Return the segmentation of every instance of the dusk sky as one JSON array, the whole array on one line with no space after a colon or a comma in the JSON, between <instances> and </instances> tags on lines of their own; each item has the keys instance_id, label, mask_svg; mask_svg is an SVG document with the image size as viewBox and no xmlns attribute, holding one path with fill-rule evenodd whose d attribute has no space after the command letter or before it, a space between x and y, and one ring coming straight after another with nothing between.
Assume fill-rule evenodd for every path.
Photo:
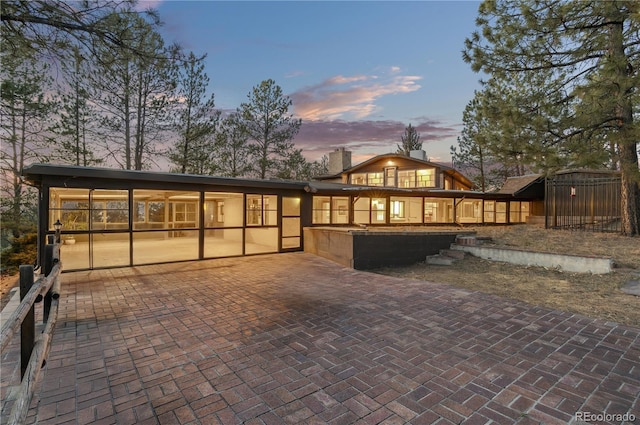
<instances>
[{"instance_id":1,"label":"dusk sky","mask_svg":"<svg viewBox=\"0 0 640 425\"><path fill-rule=\"evenodd\" d=\"M316 2L298 1L273 2L169 1L151 1L145 3L157 9L164 24L162 31L168 43L176 42L196 55L207 54L206 68L217 109L232 111L245 101L251 89L265 79L273 79L293 101L293 114L304 121L294 143L309 160L315 160L341 146L353 151L353 162L357 163L373 155L394 152L407 125L412 124L420 132L424 149L432 161L450 162L450 148L461 131L463 110L479 86L479 78L461 58L465 37L471 36L479 3L467 1L357 1L349 2L327 1Z\"/></svg>"}]
</instances>

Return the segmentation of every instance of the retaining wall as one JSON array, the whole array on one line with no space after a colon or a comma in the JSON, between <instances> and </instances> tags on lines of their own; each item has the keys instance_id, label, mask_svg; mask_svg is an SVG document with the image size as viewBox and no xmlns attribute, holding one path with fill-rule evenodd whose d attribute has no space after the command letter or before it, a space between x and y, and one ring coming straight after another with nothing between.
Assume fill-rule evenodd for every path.
<instances>
[{"instance_id":1,"label":"retaining wall","mask_svg":"<svg viewBox=\"0 0 640 425\"><path fill-rule=\"evenodd\" d=\"M606 257L596 257L549 253L526 251L515 249L453 244L450 249L465 251L477 257L489 260L507 262L507 263L530 266L538 266L550 268L555 268L569 272L600 274L604 274L612 272L614 265L613 259Z\"/></svg>"},{"instance_id":2,"label":"retaining wall","mask_svg":"<svg viewBox=\"0 0 640 425\"><path fill-rule=\"evenodd\" d=\"M329 259L350 268L361 270L375 269L380 267L409 265L424 261L426 256L437 254L442 249L446 249L455 241L456 237L462 234L472 234L476 232L414 230L372 229L365 230L345 228L308 227L304 229L304 251Z\"/></svg>"}]
</instances>

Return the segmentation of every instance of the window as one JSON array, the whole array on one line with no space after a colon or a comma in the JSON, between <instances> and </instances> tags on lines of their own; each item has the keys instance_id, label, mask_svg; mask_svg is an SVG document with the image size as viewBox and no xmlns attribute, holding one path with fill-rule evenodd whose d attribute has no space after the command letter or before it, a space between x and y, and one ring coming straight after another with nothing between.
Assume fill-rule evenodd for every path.
<instances>
[{"instance_id":1,"label":"window","mask_svg":"<svg viewBox=\"0 0 640 425\"><path fill-rule=\"evenodd\" d=\"M383 186L383 183L384 175L381 171L377 173L368 173L367 177L368 181L368 186Z\"/></svg>"},{"instance_id":2,"label":"window","mask_svg":"<svg viewBox=\"0 0 640 425\"><path fill-rule=\"evenodd\" d=\"M415 170L403 170L397 172L398 178L398 187L409 188L416 187L416 175Z\"/></svg>"},{"instance_id":3,"label":"window","mask_svg":"<svg viewBox=\"0 0 640 425\"><path fill-rule=\"evenodd\" d=\"M246 218L248 226L277 226L277 195L260 195L246 194Z\"/></svg>"},{"instance_id":4,"label":"window","mask_svg":"<svg viewBox=\"0 0 640 425\"><path fill-rule=\"evenodd\" d=\"M199 227L199 222L200 194L196 192L155 190L137 189L133 193L134 201L133 216L134 226L134 230L168 229L187 228L195 228Z\"/></svg>"},{"instance_id":5,"label":"window","mask_svg":"<svg viewBox=\"0 0 640 425\"><path fill-rule=\"evenodd\" d=\"M495 223L506 223L507 221L507 213L506 215L507 207L507 202L496 202L496 211L495 215L496 219Z\"/></svg>"},{"instance_id":6,"label":"window","mask_svg":"<svg viewBox=\"0 0 640 425\"><path fill-rule=\"evenodd\" d=\"M510 212L509 219L511 223L522 223L526 222L529 215L529 202L510 201Z\"/></svg>"},{"instance_id":7,"label":"window","mask_svg":"<svg viewBox=\"0 0 640 425\"><path fill-rule=\"evenodd\" d=\"M371 202L371 223L386 223L386 199L382 198L374 198Z\"/></svg>"},{"instance_id":8,"label":"window","mask_svg":"<svg viewBox=\"0 0 640 425\"><path fill-rule=\"evenodd\" d=\"M463 200L456 206L457 223L481 223L483 218L482 213L482 200Z\"/></svg>"},{"instance_id":9,"label":"window","mask_svg":"<svg viewBox=\"0 0 640 425\"><path fill-rule=\"evenodd\" d=\"M423 197L396 197L392 196L390 199L390 221L393 223L422 223L422 209Z\"/></svg>"},{"instance_id":10,"label":"window","mask_svg":"<svg viewBox=\"0 0 640 425\"><path fill-rule=\"evenodd\" d=\"M488 223L492 223L495 222L495 201L485 201L484 206L484 222Z\"/></svg>"},{"instance_id":11,"label":"window","mask_svg":"<svg viewBox=\"0 0 640 425\"><path fill-rule=\"evenodd\" d=\"M367 175L363 173L359 173L355 174L356 173L352 174L350 178L351 180L351 184L358 185L367 185Z\"/></svg>"},{"instance_id":12,"label":"window","mask_svg":"<svg viewBox=\"0 0 640 425\"><path fill-rule=\"evenodd\" d=\"M401 219L405 218L405 201L392 200L390 203L390 207L391 207L390 211L391 219Z\"/></svg>"},{"instance_id":13,"label":"window","mask_svg":"<svg viewBox=\"0 0 640 425\"><path fill-rule=\"evenodd\" d=\"M424 223L449 223L453 222L453 199L437 198L425 198L424 209Z\"/></svg>"},{"instance_id":14,"label":"window","mask_svg":"<svg viewBox=\"0 0 640 425\"><path fill-rule=\"evenodd\" d=\"M349 197L335 197L335 196L331 198L332 220L332 224L349 224L349 204L350 202Z\"/></svg>"},{"instance_id":15,"label":"window","mask_svg":"<svg viewBox=\"0 0 640 425\"><path fill-rule=\"evenodd\" d=\"M416 170L416 179L417 187L435 187L435 169L424 169L420 170Z\"/></svg>"},{"instance_id":16,"label":"window","mask_svg":"<svg viewBox=\"0 0 640 425\"><path fill-rule=\"evenodd\" d=\"M396 187L396 173L397 169L395 167L393 168L385 168L385 186L390 187Z\"/></svg>"},{"instance_id":17,"label":"window","mask_svg":"<svg viewBox=\"0 0 640 425\"><path fill-rule=\"evenodd\" d=\"M331 198L328 196L314 196L313 201L312 224L330 224L330 217L331 211L330 207L331 203Z\"/></svg>"},{"instance_id":18,"label":"window","mask_svg":"<svg viewBox=\"0 0 640 425\"><path fill-rule=\"evenodd\" d=\"M206 228L238 227L242 227L243 223L243 194L230 192L204 192L205 199L203 212L204 214L204 224Z\"/></svg>"},{"instance_id":19,"label":"window","mask_svg":"<svg viewBox=\"0 0 640 425\"><path fill-rule=\"evenodd\" d=\"M173 221L176 223L186 223L195 225L196 217L196 204L194 203L178 202L170 204L170 207L172 207L174 214Z\"/></svg>"},{"instance_id":20,"label":"window","mask_svg":"<svg viewBox=\"0 0 640 425\"><path fill-rule=\"evenodd\" d=\"M329 196L313 196L313 203L312 224L349 224L349 209L350 201L349 197Z\"/></svg>"},{"instance_id":21,"label":"window","mask_svg":"<svg viewBox=\"0 0 640 425\"><path fill-rule=\"evenodd\" d=\"M354 223L361 224L368 224L371 222L370 213L370 198L366 197L358 197L354 202Z\"/></svg>"},{"instance_id":22,"label":"window","mask_svg":"<svg viewBox=\"0 0 640 425\"><path fill-rule=\"evenodd\" d=\"M243 254L243 236L244 232L243 227L243 209L244 196L242 193L224 192L205 192L203 209L205 230L204 231L204 238L203 257L208 258L223 257Z\"/></svg>"}]
</instances>

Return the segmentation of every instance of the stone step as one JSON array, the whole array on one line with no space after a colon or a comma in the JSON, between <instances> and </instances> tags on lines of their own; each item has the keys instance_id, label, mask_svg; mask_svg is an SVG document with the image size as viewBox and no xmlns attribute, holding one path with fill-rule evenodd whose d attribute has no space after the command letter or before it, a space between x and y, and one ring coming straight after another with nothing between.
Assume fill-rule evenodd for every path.
<instances>
[{"instance_id":1,"label":"stone step","mask_svg":"<svg viewBox=\"0 0 640 425\"><path fill-rule=\"evenodd\" d=\"M436 255L427 256L425 262L426 260L426 264L435 265L446 265L448 266L453 264L456 260L456 259L451 257L439 255L440 254L436 254Z\"/></svg>"},{"instance_id":2,"label":"stone step","mask_svg":"<svg viewBox=\"0 0 640 425\"><path fill-rule=\"evenodd\" d=\"M477 240L475 236L469 236L465 235L463 236L457 236L455 242L456 244L461 245L470 246L474 246L477 244Z\"/></svg>"},{"instance_id":3,"label":"stone step","mask_svg":"<svg viewBox=\"0 0 640 425\"><path fill-rule=\"evenodd\" d=\"M465 259L464 258L466 254L464 251L455 250L451 249L441 249L439 255L441 256L453 258L459 260Z\"/></svg>"}]
</instances>

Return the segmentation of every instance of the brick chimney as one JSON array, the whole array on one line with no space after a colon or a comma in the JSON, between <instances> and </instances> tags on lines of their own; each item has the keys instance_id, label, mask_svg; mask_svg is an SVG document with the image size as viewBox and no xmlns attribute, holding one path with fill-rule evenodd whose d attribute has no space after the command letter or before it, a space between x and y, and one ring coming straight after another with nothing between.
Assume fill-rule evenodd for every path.
<instances>
[{"instance_id":1,"label":"brick chimney","mask_svg":"<svg viewBox=\"0 0 640 425\"><path fill-rule=\"evenodd\" d=\"M352 152L347 150L343 147L341 147L332 152L329 153L329 157L328 172L331 175L338 174L347 169L351 167L351 156Z\"/></svg>"}]
</instances>

